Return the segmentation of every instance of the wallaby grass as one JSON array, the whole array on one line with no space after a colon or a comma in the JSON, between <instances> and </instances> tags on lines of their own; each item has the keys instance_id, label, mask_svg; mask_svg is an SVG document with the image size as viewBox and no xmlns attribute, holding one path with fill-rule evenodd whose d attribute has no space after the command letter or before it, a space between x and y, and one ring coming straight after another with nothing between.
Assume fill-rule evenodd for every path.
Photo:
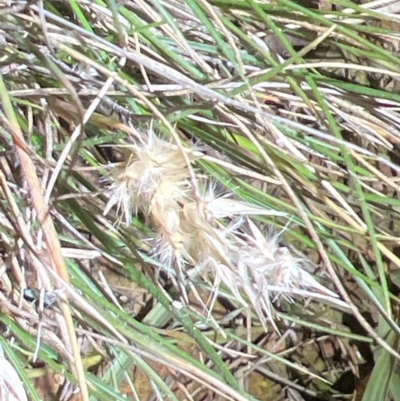
<instances>
[{"instance_id":1,"label":"wallaby grass","mask_svg":"<svg viewBox=\"0 0 400 401\"><path fill-rule=\"evenodd\" d=\"M123 400L125 393L131 399L213 400L328 399L397 400L399 376L395 369L399 336L397 313L399 217L398 181L399 161L399 20L395 3L322 2L314 8L285 0L271 2L186 0L105 2L72 1L4 2L0 11L1 179L1 346L31 399ZM252 218L251 222L296 258L309 260L307 273L338 298L295 286L287 294L273 288L269 315L261 313L250 293L221 278L217 287L213 273L187 280L185 268L175 274L149 243L156 226L147 209L112 201L110 189L117 167L126 165L132 144L146 140L149 131L186 154L191 147L202 156L188 165L188 180L222 195L232 193L236 201L248 204L246 216L255 208L273 213ZM224 217L221 227L229 227L236 219ZM53 373L66 380L57 385ZM42 385L45 378L54 386Z\"/></svg>"}]
</instances>

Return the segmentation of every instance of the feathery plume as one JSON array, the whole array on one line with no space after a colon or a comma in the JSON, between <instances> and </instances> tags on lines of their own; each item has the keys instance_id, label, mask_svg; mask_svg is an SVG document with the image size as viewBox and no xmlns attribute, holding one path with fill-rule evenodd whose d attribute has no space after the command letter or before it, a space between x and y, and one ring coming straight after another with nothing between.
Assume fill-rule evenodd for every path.
<instances>
[{"instance_id":1,"label":"feathery plume","mask_svg":"<svg viewBox=\"0 0 400 401\"><path fill-rule=\"evenodd\" d=\"M119 212L124 213L126 225L130 223L133 214L141 210L156 233L153 243L153 253L165 267L168 273L175 274L181 288L184 287L185 276L194 281L199 277L206 281L217 294L221 286L229 290L235 300L243 307L253 309L265 328L267 318L273 322L270 294L281 295L290 300L294 290L307 289L318 291L331 297L337 296L317 282L303 267L305 261L292 255L288 248L280 246L278 242L279 235L265 235L249 216L257 215L287 216L279 211L267 210L232 198L230 194L217 195L217 185L213 182L208 181L195 170L204 189L200 195L190 179L190 173L181 149L166 141L156 137L154 133L150 133L147 142L132 145L127 149L132 152L125 163L117 167L111 175L110 197L105 213L116 205ZM202 153L190 149L185 150L191 163L200 157ZM216 298L216 294L208 311L210 313Z\"/></svg>"}]
</instances>

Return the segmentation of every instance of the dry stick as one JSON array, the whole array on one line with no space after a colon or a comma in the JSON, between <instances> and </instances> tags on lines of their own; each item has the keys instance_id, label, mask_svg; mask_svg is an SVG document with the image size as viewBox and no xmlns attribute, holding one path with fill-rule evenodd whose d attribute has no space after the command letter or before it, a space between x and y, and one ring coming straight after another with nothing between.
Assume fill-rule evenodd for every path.
<instances>
[{"instance_id":1,"label":"dry stick","mask_svg":"<svg viewBox=\"0 0 400 401\"><path fill-rule=\"evenodd\" d=\"M28 148L13 110L13 108L1 75L0 76L0 91L1 97L5 111L10 123L11 133L16 151L20 161L22 170L27 180L30 190L33 205L37 213L38 220L43 230L52 260L58 274L64 281L69 282L69 276L62 256L60 242L48 209L45 202L39 180L35 171L35 166L29 154L24 150ZM89 401L89 395L85 379L85 375L70 309L68 303L64 301L60 303L61 308L67 327L68 333L62 333L63 339L65 343L71 345L75 363L71 367L77 376L81 392L81 399L84 401Z\"/></svg>"}]
</instances>

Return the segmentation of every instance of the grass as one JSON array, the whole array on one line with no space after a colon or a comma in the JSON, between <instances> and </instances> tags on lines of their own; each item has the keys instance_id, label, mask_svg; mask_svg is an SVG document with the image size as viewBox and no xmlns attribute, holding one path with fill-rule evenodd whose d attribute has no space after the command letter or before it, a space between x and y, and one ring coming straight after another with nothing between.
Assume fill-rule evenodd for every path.
<instances>
[{"instance_id":1,"label":"grass","mask_svg":"<svg viewBox=\"0 0 400 401\"><path fill-rule=\"evenodd\" d=\"M203 0L137 2L68 2L11 3L1 11L0 72L1 185L0 220L1 248L0 341L4 354L19 378L30 399L120 400L125 399L216 400L291 399L295 391L307 400L347 399L352 395L361 400L397 400L399 376L396 370L400 329L398 325L399 211L399 103L398 17L383 4L342 1L311 8L286 0L272 2ZM204 253L218 261L235 247L241 251L251 243L261 254L273 250L279 268L256 277L250 262L245 274L230 280L231 270L206 267ZM150 196L137 184L144 176L139 155L151 131L169 145L155 158L155 177L172 147L174 154ZM283 251L297 268L297 260L310 261L297 270L299 281L288 284L275 276L283 272ZM167 213L168 197L155 201L167 179L177 184L183 194L172 202L174 215ZM130 171L124 199L110 204L112 183L119 183L115 170ZM161 232L174 250L169 258L148 240ZM185 223L185 236L179 245L168 217ZM221 217L201 220L200 200ZM24 298L25 289L39 289L37 302ZM316 288L313 279L337 296ZM208 191L216 190L216 202L207 198ZM349 371L352 385L342 385ZM45 387L43 379L51 380L52 388ZM173 168L182 159L178 174Z\"/></svg>"}]
</instances>

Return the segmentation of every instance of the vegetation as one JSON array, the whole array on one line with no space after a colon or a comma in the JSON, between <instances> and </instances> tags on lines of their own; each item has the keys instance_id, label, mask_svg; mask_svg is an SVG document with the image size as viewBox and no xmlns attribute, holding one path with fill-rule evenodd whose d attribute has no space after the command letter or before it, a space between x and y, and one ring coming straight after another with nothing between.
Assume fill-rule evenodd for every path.
<instances>
[{"instance_id":1,"label":"vegetation","mask_svg":"<svg viewBox=\"0 0 400 401\"><path fill-rule=\"evenodd\" d=\"M304 1L205 0L10 1L0 2L0 165L0 232L1 236L0 295L0 400L220 400L400 400L400 377L396 367L399 356L399 215L400 70L398 2Z\"/></svg>"}]
</instances>

